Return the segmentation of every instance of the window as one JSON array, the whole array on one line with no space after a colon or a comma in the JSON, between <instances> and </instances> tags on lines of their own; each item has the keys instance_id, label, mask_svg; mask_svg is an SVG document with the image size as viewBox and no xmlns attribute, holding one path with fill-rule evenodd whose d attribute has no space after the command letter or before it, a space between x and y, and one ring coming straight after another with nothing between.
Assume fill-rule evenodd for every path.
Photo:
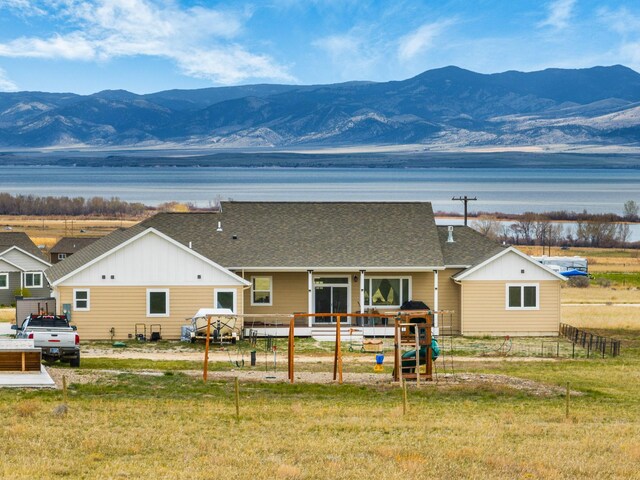
<instances>
[{"instance_id":1,"label":"window","mask_svg":"<svg viewBox=\"0 0 640 480\"><path fill-rule=\"evenodd\" d=\"M237 310L236 295L236 289L214 289L214 308L230 309L235 314Z\"/></svg>"},{"instance_id":2,"label":"window","mask_svg":"<svg viewBox=\"0 0 640 480\"><path fill-rule=\"evenodd\" d=\"M7 289L9 288L9 284L8 273L0 273L0 289Z\"/></svg>"},{"instance_id":3,"label":"window","mask_svg":"<svg viewBox=\"0 0 640 480\"><path fill-rule=\"evenodd\" d=\"M169 289L147 289L147 317L165 317L169 316Z\"/></svg>"},{"instance_id":4,"label":"window","mask_svg":"<svg viewBox=\"0 0 640 480\"><path fill-rule=\"evenodd\" d=\"M507 284L507 309L538 309L538 284L520 285Z\"/></svg>"},{"instance_id":5,"label":"window","mask_svg":"<svg viewBox=\"0 0 640 480\"><path fill-rule=\"evenodd\" d=\"M59 259L57 260L62 260L66 258L67 256L67 254L65 253L59 253L57 257Z\"/></svg>"},{"instance_id":6,"label":"window","mask_svg":"<svg viewBox=\"0 0 640 480\"><path fill-rule=\"evenodd\" d=\"M252 277L252 291L251 304L253 305L272 306L272 277L268 276L262 276L260 277Z\"/></svg>"},{"instance_id":7,"label":"window","mask_svg":"<svg viewBox=\"0 0 640 480\"><path fill-rule=\"evenodd\" d=\"M28 272L23 275L25 280L24 285L27 288L42 288L42 273L38 272Z\"/></svg>"},{"instance_id":8,"label":"window","mask_svg":"<svg viewBox=\"0 0 640 480\"><path fill-rule=\"evenodd\" d=\"M364 294L366 307L400 307L406 301L410 300L411 295L409 278L395 277L397 278L379 278L371 277L364 280Z\"/></svg>"},{"instance_id":9,"label":"window","mask_svg":"<svg viewBox=\"0 0 640 480\"><path fill-rule=\"evenodd\" d=\"M90 311L90 291L87 289L74 289L74 311Z\"/></svg>"}]
</instances>

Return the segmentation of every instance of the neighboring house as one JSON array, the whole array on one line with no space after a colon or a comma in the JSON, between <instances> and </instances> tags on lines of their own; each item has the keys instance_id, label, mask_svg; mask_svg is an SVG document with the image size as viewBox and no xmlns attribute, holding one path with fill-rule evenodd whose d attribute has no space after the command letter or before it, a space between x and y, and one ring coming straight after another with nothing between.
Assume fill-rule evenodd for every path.
<instances>
[{"instance_id":1,"label":"neighboring house","mask_svg":"<svg viewBox=\"0 0 640 480\"><path fill-rule=\"evenodd\" d=\"M26 234L22 232L0 232L0 305L11 305L15 303L15 296L25 292L34 297L48 297L50 292L49 285L43 272L50 264L45 259L42 253Z\"/></svg>"},{"instance_id":2,"label":"neighboring house","mask_svg":"<svg viewBox=\"0 0 640 480\"><path fill-rule=\"evenodd\" d=\"M60 306L71 303L73 320L86 338L107 338L112 327L117 339L132 333L136 323L162 323L165 338L177 338L184 320L200 308L218 306L223 295L238 313L261 315L270 314L356 312L397 310L405 300L422 300L434 310L448 310L454 313L437 319L442 333L544 335L557 334L560 317L559 291L562 277L514 249L501 246L468 227L436 227L430 203L332 202L224 202L219 213L161 213L127 230L112 233L46 271ZM331 324L332 319L309 318L308 324L296 326L296 334L309 335L318 324ZM155 315L151 310L155 301L161 305Z\"/></svg>"},{"instance_id":3,"label":"neighboring house","mask_svg":"<svg viewBox=\"0 0 640 480\"><path fill-rule=\"evenodd\" d=\"M63 237L49 250L50 258L50 263L54 264L70 256L79 250L89 245L98 239L98 237Z\"/></svg>"}]
</instances>

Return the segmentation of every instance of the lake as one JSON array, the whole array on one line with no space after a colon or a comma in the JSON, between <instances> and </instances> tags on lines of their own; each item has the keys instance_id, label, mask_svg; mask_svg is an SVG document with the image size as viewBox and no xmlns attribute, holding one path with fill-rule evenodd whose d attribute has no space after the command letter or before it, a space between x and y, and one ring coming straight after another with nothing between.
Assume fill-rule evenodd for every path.
<instances>
[{"instance_id":1,"label":"lake","mask_svg":"<svg viewBox=\"0 0 640 480\"><path fill-rule=\"evenodd\" d=\"M434 210L462 212L462 203L450 199L460 195L477 196L478 200L469 204L470 211L497 211L508 213L536 212L562 210L622 213L624 201L632 199L640 204L640 169L546 169L508 168L477 169L469 168L269 168L118 167L1 166L0 191L16 194L119 197L124 200L154 205L169 201L189 202L205 207L218 196L224 199L278 201L296 200L343 201L432 201Z\"/></svg>"}]
</instances>

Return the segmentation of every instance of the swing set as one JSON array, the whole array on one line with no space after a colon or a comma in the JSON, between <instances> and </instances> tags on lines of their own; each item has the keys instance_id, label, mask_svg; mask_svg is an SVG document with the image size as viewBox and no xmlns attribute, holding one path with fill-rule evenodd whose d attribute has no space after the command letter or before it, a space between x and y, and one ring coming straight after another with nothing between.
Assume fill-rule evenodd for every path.
<instances>
[{"instance_id":1,"label":"swing set","mask_svg":"<svg viewBox=\"0 0 640 480\"><path fill-rule=\"evenodd\" d=\"M316 320L325 319L329 322L335 321L335 339L333 369L333 380L343 384L343 362L341 344L343 326L350 327L349 318L363 319L368 318L383 318L394 322L394 360L393 381L405 379L415 380L417 385L421 381L433 381L433 363L439 352L437 345L432 336L433 319L435 314L452 313L447 311L434 312L429 310L421 311L413 310L370 314L364 313L307 313L285 314L224 314L216 316L243 318L275 318L283 320L283 328L288 328L287 358L288 366L288 381L293 384L295 380L295 332L296 320L312 318ZM203 380L207 382L209 351L211 336L211 319L212 315L208 315L207 320L203 374ZM274 355L274 374L276 367L276 350L272 348ZM244 366L244 354L241 363L235 362L236 366ZM326 326L327 322L319 322Z\"/></svg>"}]
</instances>

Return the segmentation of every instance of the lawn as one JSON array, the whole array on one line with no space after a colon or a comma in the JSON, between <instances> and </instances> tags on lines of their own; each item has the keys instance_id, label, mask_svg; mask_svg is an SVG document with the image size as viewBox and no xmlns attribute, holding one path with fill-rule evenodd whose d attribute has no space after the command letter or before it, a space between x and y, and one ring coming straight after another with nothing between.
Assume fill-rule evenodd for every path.
<instances>
[{"instance_id":1,"label":"lawn","mask_svg":"<svg viewBox=\"0 0 640 480\"><path fill-rule=\"evenodd\" d=\"M27 479L45 472L48 478L337 478L379 478L402 479L419 477L460 478L637 478L637 465L640 460L640 408L638 404L640 363L635 355L630 358L536 364L532 362L500 363L490 369L481 365L477 371L507 374L562 386L569 380L574 394L569 419L565 418L565 398L560 394L538 397L500 386L431 386L409 389L408 415L403 416L401 390L393 386L381 386L242 383L240 387L240 420L235 421L233 382L208 382L177 373L153 377L128 374L90 384L75 384L71 386L66 417L52 413L62 400L60 392L0 392L1 436L13 440L0 443L0 478Z\"/></svg>"},{"instance_id":2,"label":"lawn","mask_svg":"<svg viewBox=\"0 0 640 480\"><path fill-rule=\"evenodd\" d=\"M457 373L498 374L557 387L552 393L538 395L502 383L452 384L445 381L408 390L408 414L403 416L401 388L388 382L377 385L240 382L240 420L235 418L233 381L207 381L180 371L200 367L198 362L126 360L111 363L111 368L126 368L127 372L96 377L89 383L72 383L69 392L67 415L54 412L63 400L61 391L0 391L0 438L11 438L10 442L0 442L0 478L27 479L46 473L46 478L166 478L170 479L249 478L304 479L405 478L637 478L640 459L640 327L619 325L597 331L623 339L623 355L617 358L538 361L523 360L458 361ZM106 366L101 359L84 359L80 375L89 375ZM499 340L469 339L457 342L457 349L469 348L474 344L496 346ZM564 389L568 381L572 392L569 418L565 417ZM156 368L158 375L138 374L137 369Z\"/></svg>"}]
</instances>

